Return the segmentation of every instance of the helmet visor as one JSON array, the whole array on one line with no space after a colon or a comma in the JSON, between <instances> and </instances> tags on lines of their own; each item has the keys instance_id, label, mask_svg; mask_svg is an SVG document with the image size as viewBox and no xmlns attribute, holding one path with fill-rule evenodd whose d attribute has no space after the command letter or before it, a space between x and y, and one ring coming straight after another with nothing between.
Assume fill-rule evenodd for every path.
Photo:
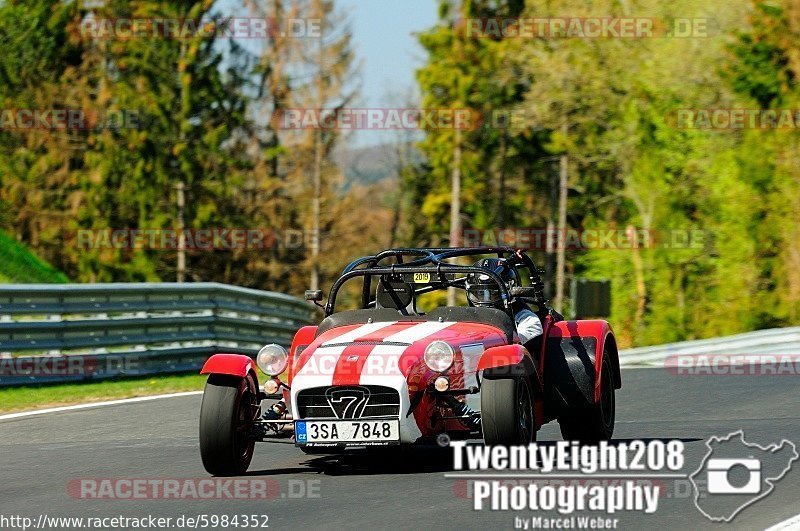
<instances>
[{"instance_id":1,"label":"helmet visor","mask_svg":"<svg viewBox=\"0 0 800 531\"><path fill-rule=\"evenodd\" d=\"M501 294L500 290L496 284L492 282L486 283L470 284L467 288L467 296L470 302L475 305L492 304L497 303L501 301Z\"/></svg>"}]
</instances>

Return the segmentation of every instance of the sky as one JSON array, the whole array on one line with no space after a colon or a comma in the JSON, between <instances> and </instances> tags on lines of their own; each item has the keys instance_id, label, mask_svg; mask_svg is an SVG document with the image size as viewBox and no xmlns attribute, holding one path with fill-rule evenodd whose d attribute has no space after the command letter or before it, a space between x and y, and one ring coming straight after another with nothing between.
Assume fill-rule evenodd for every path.
<instances>
[{"instance_id":1,"label":"sky","mask_svg":"<svg viewBox=\"0 0 800 531\"><path fill-rule=\"evenodd\" d=\"M416 85L414 71L424 63L425 53L414 34L437 24L438 0L341 0L337 3L339 11L350 20L357 63L360 64L360 107L402 107L403 95L414 90ZM360 131L347 140L350 146L372 145L391 140L392 133L379 133L375 131Z\"/></svg>"},{"instance_id":2,"label":"sky","mask_svg":"<svg viewBox=\"0 0 800 531\"><path fill-rule=\"evenodd\" d=\"M378 105L385 101L389 93L406 91L415 85L414 70L424 63L425 54L413 33L428 29L437 23L437 0L341 0L338 4L341 13L350 19L356 54L361 63L362 87L362 94L367 105Z\"/></svg>"},{"instance_id":3,"label":"sky","mask_svg":"<svg viewBox=\"0 0 800 531\"><path fill-rule=\"evenodd\" d=\"M359 108L393 108L402 107L409 94L416 94L415 70L424 64L426 55L414 34L435 26L438 21L438 0L336 0L335 4L338 11L350 24L358 74L354 84L358 87L360 97L352 107ZM347 147L360 147L396 141L396 132L356 131L345 135ZM237 14L246 12L241 0L220 0L220 12ZM255 53L254 44L246 40L239 43Z\"/></svg>"}]
</instances>

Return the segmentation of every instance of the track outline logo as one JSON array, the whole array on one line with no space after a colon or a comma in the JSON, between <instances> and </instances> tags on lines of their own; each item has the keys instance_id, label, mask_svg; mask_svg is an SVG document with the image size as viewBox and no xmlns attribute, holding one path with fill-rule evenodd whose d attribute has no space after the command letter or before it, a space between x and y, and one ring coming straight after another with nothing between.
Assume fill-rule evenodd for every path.
<instances>
[{"instance_id":1,"label":"track outline logo","mask_svg":"<svg viewBox=\"0 0 800 531\"><path fill-rule=\"evenodd\" d=\"M775 443L764 446L746 441L743 430L739 429L723 437L713 436L704 443L709 450L701 462L697 470L687 477L693 485L695 493L693 499L695 506L704 516L713 522L722 522L729 523L734 520L739 513L747 507L763 499L773 491L777 482L781 480L792 468L792 464L800 458L795 444L787 439L782 439L779 443ZM753 477L757 478L760 485L762 477L762 461L751 456L744 456L740 458L727 459L713 458L715 450L714 445L730 441L738 435L741 445L772 454L787 446L791 449L792 456L779 474L765 475L763 479L764 488L753 489ZM753 494L753 497L734 509L728 516L713 516L700 506L701 489L695 478L702 475L707 475L707 494L722 496L733 494ZM741 466L746 468L750 474L750 478L744 487L734 487L726 477L728 471L734 466Z\"/></svg>"}]
</instances>

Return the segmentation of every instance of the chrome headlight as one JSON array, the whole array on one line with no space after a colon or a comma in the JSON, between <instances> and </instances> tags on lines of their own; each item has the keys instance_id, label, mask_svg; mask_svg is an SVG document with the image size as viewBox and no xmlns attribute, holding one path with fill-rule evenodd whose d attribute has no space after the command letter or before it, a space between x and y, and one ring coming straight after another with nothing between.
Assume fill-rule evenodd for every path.
<instances>
[{"instance_id":1,"label":"chrome headlight","mask_svg":"<svg viewBox=\"0 0 800 531\"><path fill-rule=\"evenodd\" d=\"M444 372L452 366L455 353L453 347L443 341L434 341L429 344L424 353L424 360L427 366L432 370L438 372Z\"/></svg>"},{"instance_id":2,"label":"chrome headlight","mask_svg":"<svg viewBox=\"0 0 800 531\"><path fill-rule=\"evenodd\" d=\"M256 358L256 362L259 368L266 374L270 376L277 376L284 372L288 363L288 355L286 349L279 345L275 344L269 344L260 349Z\"/></svg>"}]
</instances>

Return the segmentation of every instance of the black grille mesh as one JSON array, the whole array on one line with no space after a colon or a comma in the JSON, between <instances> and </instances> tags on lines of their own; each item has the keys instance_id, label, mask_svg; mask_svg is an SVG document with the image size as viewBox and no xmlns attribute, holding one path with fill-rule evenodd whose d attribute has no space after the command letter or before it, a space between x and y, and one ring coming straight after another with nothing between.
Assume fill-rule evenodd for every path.
<instances>
[{"instance_id":1,"label":"black grille mesh","mask_svg":"<svg viewBox=\"0 0 800 531\"><path fill-rule=\"evenodd\" d=\"M298 393L297 398L299 414L300 418L337 419L337 415L329 403L325 393L329 389L334 389L338 391L350 389L361 389L365 388L369 390L369 398L359 418L369 418L391 416L399 416L400 410L400 399L397 390L384 386L369 385L365 386L351 387L346 386L338 387L320 387L303 390Z\"/></svg>"}]
</instances>

